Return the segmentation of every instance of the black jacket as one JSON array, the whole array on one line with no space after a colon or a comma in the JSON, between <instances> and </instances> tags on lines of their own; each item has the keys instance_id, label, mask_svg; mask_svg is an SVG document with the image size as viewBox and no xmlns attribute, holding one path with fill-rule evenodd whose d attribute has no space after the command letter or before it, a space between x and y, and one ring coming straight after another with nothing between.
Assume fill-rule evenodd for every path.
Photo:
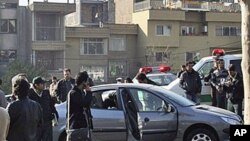
<instances>
[{"instance_id":1,"label":"black jacket","mask_svg":"<svg viewBox=\"0 0 250 141\"><path fill-rule=\"evenodd\" d=\"M228 71L225 69L218 69L214 70L214 71L211 76L211 83L216 89L216 93L222 94L226 94L225 87L225 83L226 79L228 76Z\"/></svg>"},{"instance_id":2,"label":"black jacket","mask_svg":"<svg viewBox=\"0 0 250 141\"><path fill-rule=\"evenodd\" d=\"M10 125L8 134L7 139L9 141L40 141L39 136L42 126L42 110L40 104L26 97L26 98L19 100L14 101L10 103L10 104L7 108L8 111L10 116Z\"/></svg>"},{"instance_id":3,"label":"black jacket","mask_svg":"<svg viewBox=\"0 0 250 141\"><path fill-rule=\"evenodd\" d=\"M69 92L69 94L67 100L67 110L68 110L68 104L70 104L69 107L70 105L69 111L68 111L67 111L67 115L69 112L69 128L72 129L86 128L87 126L87 120L85 117L84 112L87 112L83 110L86 109L88 112L89 110L92 99L92 92L88 91L87 92L86 94L76 86ZM91 116L89 112L88 115L89 118ZM67 117L68 119L68 114Z\"/></svg>"},{"instance_id":4,"label":"black jacket","mask_svg":"<svg viewBox=\"0 0 250 141\"><path fill-rule=\"evenodd\" d=\"M70 78L72 79L68 80L71 85L70 87L67 87L67 82L68 84L67 80L63 79L59 80L57 84L56 89L55 88L56 95L61 102L62 102L66 101L68 93L74 86L75 84L75 79Z\"/></svg>"},{"instance_id":5,"label":"black jacket","mask_svg":"<svg viewBox=\"0 0 250 141\"><path fill-rule=\"evenodd\" d=\"M199 74L199 73L194 70L193 70L190 72L186 71L182 73L181 77L180 78L180 87L184 89L186 92L186 94L196 94L201 92L202 87L201 80Z\"/></svg>"},{"instance_id":6,"label":"black jacket","mask_svg":"<svg viewBox=\"0 0 250 141\"><path fill-rule=\"evenodd\" d=\"M51 122L54 117L53 118L53 113L57 115L58 117L58 114L54 105L54 103L49 93L49 90L43 90L40 98L37 93L36 93L34 89L30 89L29 93L29 97L30 99L35 101L39 103L41 105L43 113L43 118L44 122Z\"/></svg>"},{"instance_id":7,"label":"black jacket","mask_svg":"<svg viewBox=\"0 0 250 141\"><path fill-rule=\"evenodd\" d=\"M239 73L236 73L236 76L233 78L229 76L227 77L226 82L226 83L229 82L233 85L226 85L227 89L227 91L225 92L227 92L229 96L228 98L232 101L230 102L235 103L242 102L242 101L244 97L244 90L243 79Z\"/></svg>"}]
</instances>

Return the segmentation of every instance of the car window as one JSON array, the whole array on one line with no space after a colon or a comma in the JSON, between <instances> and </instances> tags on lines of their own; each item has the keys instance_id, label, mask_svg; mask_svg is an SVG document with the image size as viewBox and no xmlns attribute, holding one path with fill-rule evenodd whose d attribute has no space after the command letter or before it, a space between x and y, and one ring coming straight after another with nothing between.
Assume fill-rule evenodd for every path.
<instances>
[{"instance_id":1,"label":"car window","mask_svg":"<svg viewBox=\"0 0 250 141\"><path fill-rule=\"evenodd\" d=\"M149 92L144 90L138 89L129 89L130 92L132 97L134 100L140 112L157 111L162 111L165 109L162 107L166 107L166 105L164 101L164 100L159 97L158 97L152 93Z\"/></svg>"},{"instance_id":2,"label":"car window","mask_svg":"<svg viewBox=\"0 0 250 141\"><path fill-rule=\"evenodd\" d=\"M236 68L236 71L240 73L241 74L242 74L241 63L241 59L237 59L239 60L230 60L230 64L234 64ZM227 67L226 69L228 69Z\"/></svg>"},{"instance_id":3,"label":"car window","mask_svg":"<svg viewBox=\"0 0 250 141\"><path fill-rule=\"evenodd\" d=\"M92 93L93 96L92 101L91 108L104 109L111 109L109 110L115 109L119 109L118 106L116 92L116 90L106 90L102 91L98 91Z\"/></svg>"},{"instance_id":4,"label":"car window","mask_svg":"<svg viewBox=\"0 0 250 141\"><path fill-rule=\"evenodd\" d=\"M210 70L213 66L213 61L209 61L209 62L204 63L198 71L198 72L200 75L201 76L207 76L208 75Z\"/></svg>"}]
</instances>

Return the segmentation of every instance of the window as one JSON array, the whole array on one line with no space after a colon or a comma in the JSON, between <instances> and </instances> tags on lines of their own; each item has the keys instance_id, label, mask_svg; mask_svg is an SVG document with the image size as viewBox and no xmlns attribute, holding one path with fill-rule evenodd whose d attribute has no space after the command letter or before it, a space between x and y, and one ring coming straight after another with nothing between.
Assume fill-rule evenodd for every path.
<instances>
[{"instance_id":1,"label":"window","mask_svg":"<svg viewBox=\"0 0 250 141\"><path fill-rule=\"evenodd\" d=\"M83 38L85 39L81 39L80 44L80 54L83 55L100 55L105 54L105 51L104 42L102 38Z\"/></svg>"},{"instance_id":2,"label":"window","mask_svg":"<svg viewBox=\"0 0 250 141\"><path fill-rule=\"evenodd\" d=\"M186 62L194 61L197 62L200 60L200 53L198 52L186 52Z\"/></svg>"},{"instance_id":3,"label":"window","mask_svg":"<svg viewBox=\"0 0 250 141\"><path fill-rule=\"evenodd\" d=\"M171 30L171 26L161 25L157 25L156 28L156 35L166 36L170 36Z\"/></svg>"},{"instance_id":4,"label":"window","mask_svg":"<svg viewBox=\"0 0 250 141\"><path fill-rule=\"evenodd\" d=\"M12 19L0 19L0 33L16 33L16 20Z\"/></svg>"},{"instance_id":5,"label":"window","mask_svg":"<svg viewBox=\"0 0 250 141\"><path fill-rule=\"evenodd\" d=\"M241 36L241 29L240 27L228 26L217 26L216 29L216 36Z\"/></svg>"},{"instance_id":6,"label":"window","mask_svg":"<svg viewBox=\"0 0 250 141\"><path fill-rule=\"evenodd\" d=\"M116 77L127 76L127 71L126 62L122 61L110 61L109 64L109 76L112 77Z\"/></svg>"},{"instance_id":7,"label":"window","mask_svg":"<svg viewBox=\"0 0 250 141\"><path fill-rule=\"evenodd\" d=\"M90 79L91 77L93 81L97 83L106 82L105 73L106 75L106 67L102 66L82 66L80 70L81 71L87 71L90 77Z\"/></svg>"},{"instance_id":8,"label":"window","mask_svg":"<svg viewBox=\"0 0 250 141\"><path fill-rule=\"evenodd\" d=\"M116 110L121 108L119 106L118 108L117 95L116 90L112 90L113 89L109 90L99 91L93 92L92 96L93 95L92 103L91 104L91 108L101 109Z\"/></svg>"},{"instance_id":9,"label":"window","mask_svg":"<svg viewBox=\"0 0 250 141\"><path fill-rule=\"evenodd\" d=\"M112 51L126 51L125 40L124 38L113 38L113 36L110 40L110 46L109 50Z\"/></svg>"},{"instance_id":10,"label":"window","mask_svg":"<svg viewBox=\"0 0 250 141\"><path fill-rule=\"evenodd\" d=\"M223 2L234 3L234 0L220 0L220 2Z\"/></svg>"},{"instance_id":11,"label":"window","mask_svg":"<svg viewBox=\"0 0 250 141\"><path fill-rule=\"evenodd\" d=\"M17 3L8 3L0 2L0 9L4 9L17 8Z\"/></svg>"},{"instance_id":12,"label":"window","mask_svg":"<svg viewBox=\"0 0 250 141\"><path fill-rule=\"evenodd\" d=\"M239 60L230 60L229 64L230 62L230 64L234 64L236 68L236 71L240 73L241 74L242 74L241 61L241 59L237 59ZM226 67L226 69L227 69L227 68Z\"/></svg>"},{"instance_id":13,"label":"window","mask_svg":"<svg viewBox=\"0 0 250 141\"><path fill-rule=\"evenodd\" d=\"M208 62L207 62L204 64L203 65L198 71L198 73L201 75L199 76L205 77L203 76L208 76L209 73L211 69L214 65L214 62L212 61Z\"/></svg>"},{"instance_id":14,"label":"window","mask_svg":"<svg viewBox=\"0 0 250 141\"><path fill-rule=\"evenodd\" d=\"M163 54L165 53L161 52L156 52L155 55L157 63L158 62L162 62L163 60Z\"/></svg>"},{"instance_id":15,"label":"window","mask_svg":"<svg viewBox=\"0 0 250 141\"><path fill-rule=\"evenodd\" d=\"M35 22L36 32L35 30L36 35L35 39L38 40L46 40L61 41L64 39L63 36L64 31L62 26L62 22L60 14L46 13L36 13Z\"/></svg>"},{"instance_id":16,"label":"window","mask_svg":"<svg viewBox=\"0 0 250 141\"><path fill-rule=\"evenodd\" d=\"M166 107L164 100L149 92L143 90L137 89L130 89L131 96L133 100L136 104L140 112L157 111L164 111L164 108L162 107Z\"/></svg>"},{"instance_id":17,"label":"window","mask_svg":"<svg viewBox=\"0 0 250 141\"><path fill-rule=\"evenodd\" d=\"M16 50L0 50L0 62L7 62L14 61L16 58Z\"/></svg>"},{"instance_id":18,"label":"window","mask_svg":"<svg viewBox=\"0 0 250 141\"><path fill-rule=\"evenodd\" d=\"M181 29L181 35L183 36L194 35L195 33L195 28L192 26L182 26Z\"/></svg>"}]
</instances>

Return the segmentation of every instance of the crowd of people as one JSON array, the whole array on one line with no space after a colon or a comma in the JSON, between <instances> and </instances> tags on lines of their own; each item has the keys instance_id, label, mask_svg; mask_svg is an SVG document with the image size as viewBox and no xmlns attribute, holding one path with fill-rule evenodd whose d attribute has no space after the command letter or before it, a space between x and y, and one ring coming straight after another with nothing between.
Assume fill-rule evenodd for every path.
<instances>
[{"instance_id":1,"label":"crowd of people","mask_svg":"<svg viewBox=\"0 0 250 141\"><path fill-rule=\"evenodd\" d=\"M67 130L71 131L75 129L88 128L92 128L91 119L90 106L92 99L92 95L91 88L94 84L86 71L79 72L74 79L71 75L71 69L65 68L63 72L64 77L59 80L53 75L49 88L45 88L45 84L46 82L43 77L38 76L33 78L31 85L27 78L26 74L22 73L18 74L12 78L12 101L7 105L4 92L0 89L0 137L0 141L52 141L53 137L52 126L57 124L51 122L55 119L58 119L58 114L55 107L55 103L67 102ZM224 68L224 62L221 58L214 61L214 66L210 71L208 76L204 77L204 82L210 82L211 88L212 105L232 111L236 113L242 117L242 103L244 96L242 76L237 72L234 65L230 63L228 70ZM193 68L193 62L188 62L187 64L181 66L181 71L177 74L180 79L179 86L185 90L187 98L198 104L200 103L200 97L202 86L200 75ZM139 83L144 83L153 85L157 85L153 80L148 79L145 73L139 72L135 77ZM116 79L117 83L133 83L132 78L128 77L123 81L121 77ZM72 140L70 134L68 134L67 141ZM2 83L0 79L0 87Z\"/></svg>"},{"instance_id":2,"label":"crowd of people","mask_svg":"<svg viewBox=\"0 0 250 141\"><path fill-rule=\"evenodd\" d=\"M5 97L5 93L0 89L0 128L0 141L53 141L53 135L52 126L57 124L52 124L53 119L58 119L58 112L56 111L55 104L57 103L61 103L66 101L70 108L67 112L69 118L68 125L68 129L75 129L79 128L86 127L85 117L84 113L87 113L87 116L91 116L90 110L88 110L91 102L92 95L90 87L94 85L93 81L88 75L86 71L78 73L75 78L72 78L70 69L65 68L63 72L64 76L62 79L58 80L53 76L51 80L51 83L47 89L46 86L46 80L40 76L34 77L30 84L28 80L26 74L22 73L18 74L12 78L12 92L11 101L8 105ZM2 80L0 80L0 87L2 83Z\"/></svg>"}]
</instances>

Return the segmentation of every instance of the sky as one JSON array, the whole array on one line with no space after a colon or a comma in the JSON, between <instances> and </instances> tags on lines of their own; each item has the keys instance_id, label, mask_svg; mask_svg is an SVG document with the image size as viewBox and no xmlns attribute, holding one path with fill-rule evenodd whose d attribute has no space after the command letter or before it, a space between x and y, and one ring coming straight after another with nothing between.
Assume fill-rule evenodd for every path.
<instances>
[{"instance_id":1,"label":"sky","mask_svg":"<svg viewBox=\"0 0 250 141\"><path fill-rule=\"evenodd\" d=\"M26 6L28 2L28 0L19 0L19 5ZM49 2L58 2L65 3L68 1L66 0L46 0ZM45 0L30 0L30 3L34 2L32 1L38 2L42 2ZM75 0L69 0L69 2L73 2Z\"/></svg>"}]
</instances>

